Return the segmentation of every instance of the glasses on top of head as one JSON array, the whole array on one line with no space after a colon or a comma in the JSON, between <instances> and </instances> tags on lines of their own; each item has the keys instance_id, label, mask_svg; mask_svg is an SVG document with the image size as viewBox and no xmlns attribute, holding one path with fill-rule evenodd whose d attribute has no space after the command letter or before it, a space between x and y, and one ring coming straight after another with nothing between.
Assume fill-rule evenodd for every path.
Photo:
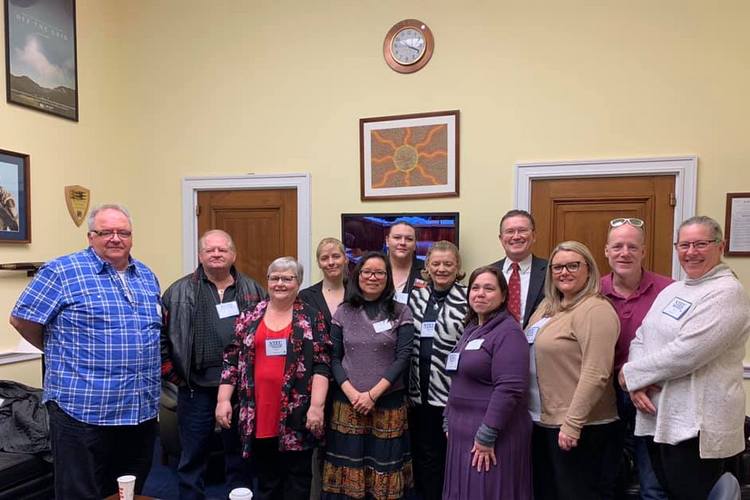
<instances>
[{"instance_id":1,"label":"glasses on top of head","mask_svg":"<svg viewBox=\"0 0 750 500\"><path fill-rule=\"evenodd\" d=\"M378 279L382 279L386 277L387 273L386 271L380 270L363 270L365 269L361 270L359 274L366 279L368 279L374 276Z\"/></svg>"},{"instance_id":2,"label":"glasses on top of head","mask_svg":"<svg viewBox=\"0 0 750 500\"><path fill-rule=\"evenodd\" d=\"M126 230L92 230L88 233L93 234L106 239L110 239L116 236L122 239L129 239L132 235L132 231Z\"/></svg>"},{"instance_id":3,"label":"glasses on top of head","mask_svg":"<svg viewBox=\"0 0 750 500\"><path fill-rule=\"evenodd\" d=\"M280 275L269 275L267 278L269 283L275 283L282 282L286 284L290 284L296 280L296 276Z\"/></svg>"},{"instance_id":4,"label":"glasses on top of head","mask_svg":"<svg viewBox=\"0 0 750 500\"><path fill-rule=\"evenodd\" d=\"M698 250L704 250L708 248L712 244L719 242L716 240L698 240L694 241L687 241L675 242L674 245L675 249L683 252L688 251L691 246Z\"/></svg>"},{"instance_id":5,"label":"glasses on top of head","mask_svg":"<svg viewBox=\"0 0 750 500\"><path fill-rule=\"evenodd\" d=\"M562 273L563 269L565 269L570 273L575 273L579 271L581 267L584 262L580 261L576 261L563 264L554 264L550 265L551 270L553 274L558 274Z\"/></svg>"},{"instance_id":6,"label":"glasses on top of head","mask_svg":"<svg viewBox=\"0 0 750 500\"><path fill-rule=\"evenodd\" d=\"M642 228L645 224L643 220L638 218L615 218L610 221L610 227L614 228L619 227L623 225L628 224L638 228Z\"/></svg>"}]
</instances>

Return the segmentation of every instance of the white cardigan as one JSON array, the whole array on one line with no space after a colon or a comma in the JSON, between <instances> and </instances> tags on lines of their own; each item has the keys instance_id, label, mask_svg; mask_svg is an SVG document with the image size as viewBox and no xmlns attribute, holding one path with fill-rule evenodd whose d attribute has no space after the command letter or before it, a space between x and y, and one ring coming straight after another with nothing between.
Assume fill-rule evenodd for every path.
<instances>
[{"instance_id":1,"label":"white cardigan","mask_svg":"<svg viewBox=\"0 0 750 500\"><path fill-rule=\"evenodd\" d=\"M652 399L657 409L656 416L637 412L635 435L652 435L657 443L675 444L699 436L700 458L722 458L734 455L745 449L744 437L745 393L743 387L743 361L746 342L750 333L750 302L742 286L730 269L723 262L701 277L673 283L658 295L630 346L629 361L622 368L628 388L632 391L653 384L661 385L661 391L653 394Z\"/></svg>"}]
</instances>

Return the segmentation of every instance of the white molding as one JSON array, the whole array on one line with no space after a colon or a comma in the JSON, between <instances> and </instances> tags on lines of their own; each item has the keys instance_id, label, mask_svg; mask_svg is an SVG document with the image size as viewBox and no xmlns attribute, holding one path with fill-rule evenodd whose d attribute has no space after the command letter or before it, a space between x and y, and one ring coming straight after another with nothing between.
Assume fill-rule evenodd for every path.
<instances>
[{"instance_id":1,"label":"white molding","mask_svg":"<svg viewBox=\"0 0 750 500\"><path fill-rule=\"evenodd\" d=\"M199 236L195 214L195 208L197 204L197 195L198 191L223 190L239 190L295 188L297 195L297 238L298 258L300 262L307 271L302 286L308 286L311 255L311 174L292 174L251 174L240 176L200 177L187 177L182 180L182 236L183 250L182 267L185 274L194 270L198 264L196 250Z\"/></svg>"},{"instance_id":2,"label":"white molding","mask_svg":"<svg viewBox=\"0 0 750 500\"><path fill-rule=\"evenodd\" d=\"M515 168L516 179L515 190L515 208L530 210L531 183L533 179L576 178L595 177L653 175L675 175L676 206L674 212L673 239L681 222L695 214L697 190L697 156L678 156L670 157L567 161L551 162L516 163ZM684 276L677 257L673 253L672 277L680 280Z\"/></svg>"},{"instance_id":3,"label":"white molding","mask_svg":"<svg viewBox=\"0 0 750 500\"><path fill-rule=\"evenodd\" d=\"M0 354L0 366L5 365L23 362L26 361L40 359L42 355L41 354L24 352L5 352Z\"/></svg>"}]
</instances>

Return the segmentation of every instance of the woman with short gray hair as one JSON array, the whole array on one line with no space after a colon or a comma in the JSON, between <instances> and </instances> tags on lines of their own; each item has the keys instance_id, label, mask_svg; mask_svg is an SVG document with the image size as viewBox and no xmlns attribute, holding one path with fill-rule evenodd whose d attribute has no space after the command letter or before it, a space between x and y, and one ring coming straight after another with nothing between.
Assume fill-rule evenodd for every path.
<instances>
[{"instance_id":1,"label":"woman with short gray hair","mask_svg":"<svg viewBox=\"0 0 750 500\"><path fill-rule=\"evenodd\" d=\"M741 284L729 267L721 261L725 244L719 224L709 217L695 216L681 223L675 245L678 258L687 278L670 285L658 295L630 346L629 359L620 372L620 384L628 391L637 410L635 435L654 437L650 452L655 473L670 499L705 499L723 472L724 460L744 450L745 393L743 387L743 361L747 339L750 334L750 302Z\"/></svg>"},{"instance_id":2,"label":"woman with short gray hair","mask_svg":"<svg viewBox=\"0 0 750 500\"><path fill-rule=\"evenodd\" d=\"M217 422L223 427L229 428L232 414L230 397L238 386L240 425L243 456L252 458L258 480L255 496L258 500L282 498L292 500L308 498L310 494L313 449L324 436L324 406L328 389L331 343L327 327L321 313L302 302L298 297L303 271L302 265L291 257L279 257L270 264L267 275L269 298L241 314L235 326L235 339L225 350L223 370L216 411Z\"/></svg>"}]
</instances>

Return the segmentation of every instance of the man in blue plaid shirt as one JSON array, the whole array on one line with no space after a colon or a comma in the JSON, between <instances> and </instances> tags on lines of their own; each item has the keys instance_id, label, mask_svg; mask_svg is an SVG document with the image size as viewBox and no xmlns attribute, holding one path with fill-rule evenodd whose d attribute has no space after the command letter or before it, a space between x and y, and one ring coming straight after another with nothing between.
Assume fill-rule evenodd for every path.
<instances>
[{"instance_id":1,"label":"man in blue plaid shirt","mask_svg":"<svg viewBox=\"0 0 750 500\"><path fill-rule=\"evenodd\" d=\"M136 492L140 492L150 469L155 439L160 390L160 360L159 339L161 326L160 291L158 281L150 269L130 256L132 244L132 225L127 209L118 205L103 205L93 209L88 218L88 234L89 248L46 263L21 295L11 314L11 323L25 339L45 353L44 398L49 411L55 476L55 499L101 499L116 492L118 475L133 474L137 477Z\"/></svg>"}]
</instances>

